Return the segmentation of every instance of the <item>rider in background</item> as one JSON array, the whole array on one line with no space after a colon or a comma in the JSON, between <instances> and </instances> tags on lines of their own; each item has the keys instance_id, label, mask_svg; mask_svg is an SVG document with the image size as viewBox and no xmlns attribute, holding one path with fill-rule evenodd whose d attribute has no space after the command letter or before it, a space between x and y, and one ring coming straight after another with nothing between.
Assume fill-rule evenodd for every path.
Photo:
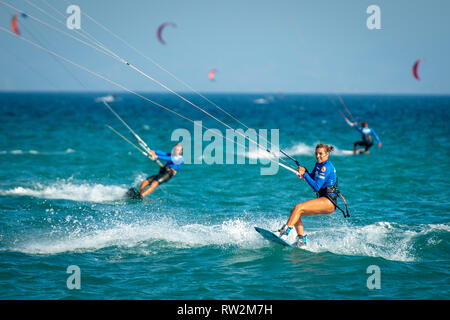
<instances>
[{"instance_id":1,"label":"rider in background","mask_svg":"<svg viewBox=\"0 0 450 320\"><path fill-rule=\"evenodd\" d=\"M353 150L355 155L357 152L357 146L359 145L364 147L364 150L362 150L358 153L367 153L369 152L369 148L373 145L374 139L377 141L379 149L382 146L381 141L373 129L369 128L367 122L363 121L362 123L361 121L361 127L358 127L357 122L354 122L352 125L357 131L361 133L362 137L362 141L358 141L354 143L354 144Z\"/></svg>"}]
</instances>

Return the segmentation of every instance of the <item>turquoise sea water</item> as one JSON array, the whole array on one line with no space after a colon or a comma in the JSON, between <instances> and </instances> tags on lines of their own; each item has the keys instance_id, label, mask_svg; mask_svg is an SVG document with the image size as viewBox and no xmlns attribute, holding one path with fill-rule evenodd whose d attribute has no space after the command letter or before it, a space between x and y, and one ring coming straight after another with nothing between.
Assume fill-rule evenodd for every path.
<instances>
[{"instance_id":1,"label":"turquoise sea water","mask_svg":"<svg viewBox=\"0 0 450 320\"><path fill-rule=\"evenodd\" d=\"M351 218L344 219L341 213L303 218L309 242L306 250L284 248L263 240L252 227L277 228L284 223L295 204L313 198L314 194L308 185L281 167L276 175L261 175L261 169L270 165L248 163L258 157L257 153L245 154L245 164L186 164L176 176L142 201L124 200L125 190L158 171L158 167L105 127L108 123L131 139L126 129L96 98L102 94L70 94L2 93L0 99L0 299L449 299L449 252L450 227L448 189L450 97L426 96L342 96L356 120L367 120L383 141L383 148L372 147L370 155L351 155L352 144L361 137L339 116L337 96L303 95L212 94L207 96L253 129L279 129L280 145L309 169L315 165L314 147L317 142L327 142L337 147L330 158L337 170L341 190L349 204ZM152 148L171 151L171 133L180 127L194 133L194 125L134 96L121 94L111 105ZM148 94L151 99L224 134L226 128L171 94ZM187 97L235 128L243 127L196 96ZM81 272L80 289L69 290L67 267L77 265ZM369 266L379 267L379 289L368 289ZM204 150L212 141L203 141Z\"/></svg>"}]
</instances>

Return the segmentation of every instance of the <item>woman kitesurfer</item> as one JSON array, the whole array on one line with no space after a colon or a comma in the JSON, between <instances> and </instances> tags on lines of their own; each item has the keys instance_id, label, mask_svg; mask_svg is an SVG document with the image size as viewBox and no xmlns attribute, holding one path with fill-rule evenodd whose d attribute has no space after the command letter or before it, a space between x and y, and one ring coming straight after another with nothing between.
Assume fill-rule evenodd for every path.
<instances>
[{"instance_id":1,"label":"woman kitesurfer","mask_svg":"<svg viewBox=\"0 0 450 320\"><path fill-rule=\"evenodd\" d=\"M344 217L349 217L347 207L345 213L337 204L337 197L340 196L342 197L337 189L337 182L336 171L333 165L329 160L330 153L335 147L320 142L315 149L315 154L317 162L311 174L302 166L298 166L298 172L307 182L317 194L317 198L297 204L291 211L288 221L275 233L285 240L294 226L297 232L296 246L301 247L306 246L306 236L304 233L303 223L301 217L306 216L311 216L321 214L329 214L335 211L337 206L344 214Z\"/></svg>"},{"instance_id":2,"label":"woman kitesurfer","mask_svg":"<svg viewBox=\"0 0 450 320\"><path fill-rule=\"evenodd\" d=\"M151 149L149 153L154 160L158 159L166 161L166 165L162 167L157 175L150 176L141 183L139 191L140 197L143 197L148 195L154 191L156 187L163 183L169 181L177 173L184 162L184 159L182 155L183 149L181 143L177 143L173 148L172 153L168 153L161 151L157 150L155 151Z\"/></svg>"}]
</instances>

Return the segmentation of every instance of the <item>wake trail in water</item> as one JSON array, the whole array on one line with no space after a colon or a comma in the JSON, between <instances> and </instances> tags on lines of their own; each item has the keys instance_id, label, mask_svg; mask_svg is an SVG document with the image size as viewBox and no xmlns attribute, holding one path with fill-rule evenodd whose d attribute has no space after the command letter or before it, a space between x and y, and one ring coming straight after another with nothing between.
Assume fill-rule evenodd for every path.
<instances>
[{"instance_id":1,"label":"wake trail in water","mask_svg":"<svg viewBox=\"0 0 450 320\"><path fill-rule=\"evenodd\" d=\"M64 155L65 155L77 152L73 149L69 148L64 151L48 151L28 150L15 149L13 150L0 150L0 155L43 155L47 156Z\"/></svg>"},{"instance_id":2,"label":"wake trail in water","mask_svg":"<svg viewBox=\"0 0 450 320\"><path fill-rule=\"evenodd\" d=\"M45 199L54 199L78 201L97 202L106 202L124 199L128 187L118 186L109 186L100 184L86 183L79 184L62 180L48 185L44 185L37 183L29 187L17 187L0 191L0 195L5 196L27 196Z\"/></svg>"},{"instance_id":3,"label":"wake trail in water","mask_svg":"<svg viewBox=\"0 0 450 320\"><path fill-rule=\"evenodd\" d=\"M90 252L112 247L121 249L131 253L152 254L169 250L204 248L209 246L218 247L222 250L232 248L256 250L269 247L277 248L278 245L263 239L254 229L255 225L271 230L277 230L285 220L264 218L250 219L243 217L226 219L215 223L203 222L181 222L172 216L158 215L152 218L129 222L123 221L87 227L81 227L69 232L63 231L54 233L54 237L46 239L42 235L19 244L15 241L12 248L7 248L8 251L17 251L29 254L40 254L49 255L70 252ZM339 255L377 257L393 261L411 262L420 260L421 252L417 243L426 237L426 246L431 247L437 245L441 240L439 234L449 234L450 226L445 224L433 225L424 225L413 227L387 222L379 222L363 226L345 225L337 228L329 226L308 233L308 245L305 250L315 253L328 252ZM286 249L280 246L279 250L287 250L287 253L302 252L297 249ZM292 232L287 241L294 243L296 234Z\"/></svg>"},{"instance_id":4,"label":"wake trail in water","mask_svg":"<svg viewBox=\"0 0 450 320\"><path fill-rule=\"evenodd\" d=\"M302 142L299 142L290 147L285 150L288 155L295 156L309 156L314 157L315 153L315 148L316 144L312 145L308 145ZM246 151L245 156L250 159L264 159L264 155L267 151L260 149L256 150L247 152ZM332 153L333 156L353 156L353 150L347 150L336 148ZM276 156L282 158L286 158L283 154L274 152Z\"/></svg>"}]
</instances>

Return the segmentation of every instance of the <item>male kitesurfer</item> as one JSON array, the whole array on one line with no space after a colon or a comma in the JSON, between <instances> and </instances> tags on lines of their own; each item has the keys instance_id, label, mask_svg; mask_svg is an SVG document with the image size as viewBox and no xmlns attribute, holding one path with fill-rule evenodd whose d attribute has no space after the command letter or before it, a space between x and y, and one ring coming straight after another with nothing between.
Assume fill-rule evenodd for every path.
<instances>
[{"instance_id":1,"label":"male kitesurfer","mask_svg":"<svg viewBox=\"0 0 450 320\"><path fill-rule=\"evenodd\" d=\"M373 129L369 128L367 122L363 121L360 128L355 121L352 125L357 131L361 133L362 137L362 141L358 141L354 143L354 144L353 150L355 155L357 152L357 146L363 146L365 150L362 150L358 153L367 153L369 152L369 148L373 145L374 139L377 141L379 149L382 146L381 141Z\"/></svg>"}]
</instances>

